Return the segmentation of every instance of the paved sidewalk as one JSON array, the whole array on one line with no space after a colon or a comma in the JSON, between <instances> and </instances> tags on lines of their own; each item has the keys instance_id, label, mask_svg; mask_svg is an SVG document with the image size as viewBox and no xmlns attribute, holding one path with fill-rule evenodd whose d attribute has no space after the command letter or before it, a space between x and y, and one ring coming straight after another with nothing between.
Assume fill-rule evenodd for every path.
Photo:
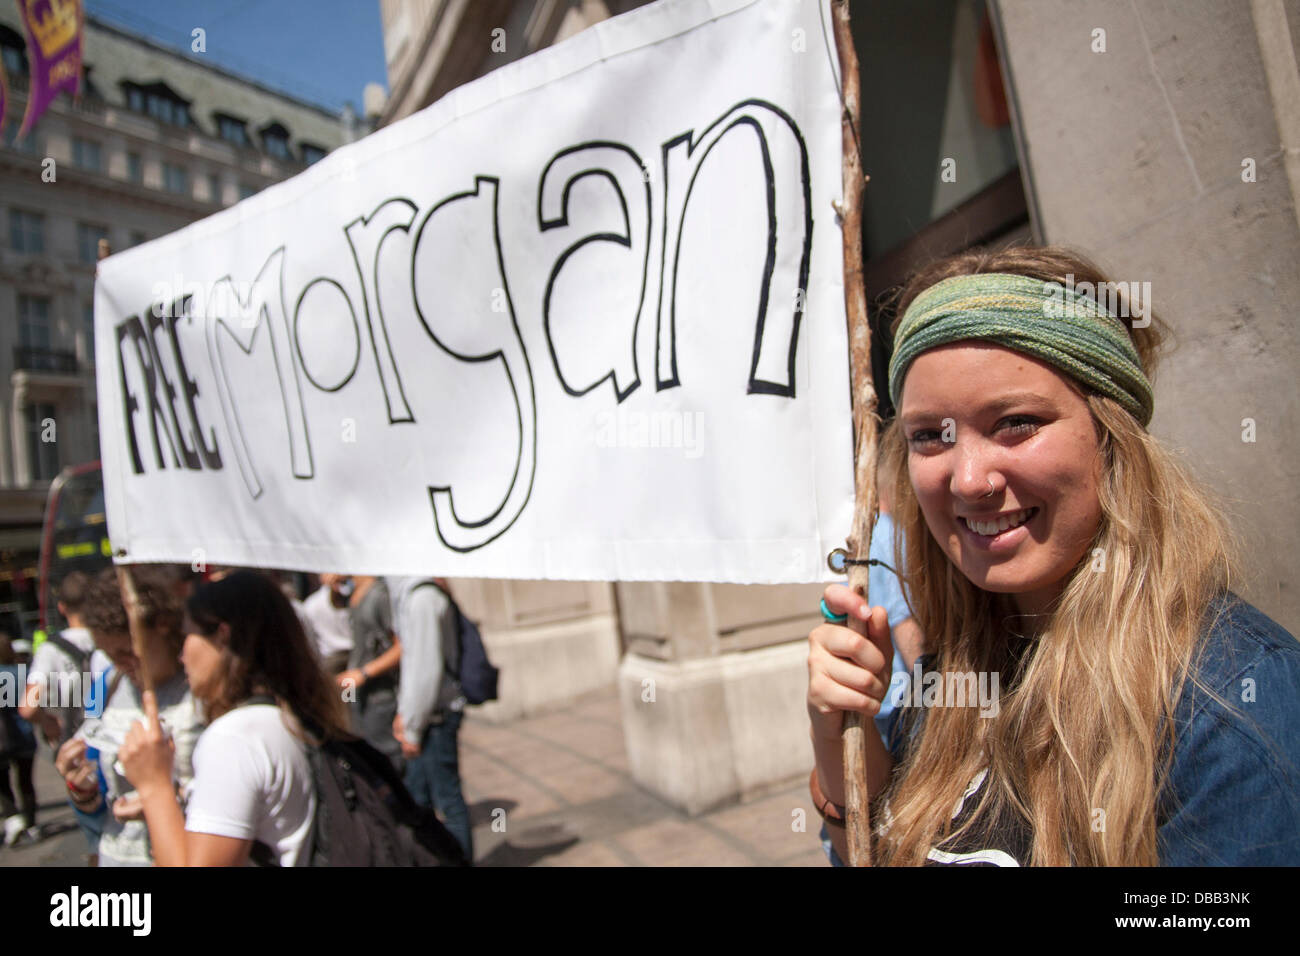
<instances>
[{"instance_id":1,"label":"paved sidewalk","mask_svg":"<svg viewBox=\"0 0 1300 956\"><path fill-rule=\"evenodd\" d=\"M66 790L62 779L54 768L50 751L42 741L35 761L33 773L38 805L37 822L42 834L39 842L0 849L0 867L51 866L78 867L87 865L88 844L76 822L75 815L66 800Z\"/></svg>"},{"instance_id":2,"label":"paved sidewalk","mask_svg":"<svg viewBox=\"0 0 1300 956\"><path fill-rule=\"evenodd\" d=\"M474 720L472 712L460 730L462 777L473 824L478 866L667 866L828 865L816 837L820 821L810 802L805 777L759 798L692 818L637 786L628 772L616 690L612 685L556 712L499 726ZM38 844L0 850L0 866L84 866L87 846L64 797L64 789L45 749L37 757L36 782L44 838ZM806 832L794 830L799 808Z\"/></svg>"},{"instance_id":3,"label":"paved sidewalk","mask_svg":"<svg viewBox=\"0 0 1300 956\"><path fill-rule=\"evenodd\" d=\"M692 818L639 787L628 773L616 688L611 685L561 710L499 726L467 719L460 732L461 776L474 827L476 863L482 866L669 866L828 865L816 836L821 821L811 805L805 777L752 801ZM795 831L800 816L806 832Z\"/></svg>"}]
</instances>

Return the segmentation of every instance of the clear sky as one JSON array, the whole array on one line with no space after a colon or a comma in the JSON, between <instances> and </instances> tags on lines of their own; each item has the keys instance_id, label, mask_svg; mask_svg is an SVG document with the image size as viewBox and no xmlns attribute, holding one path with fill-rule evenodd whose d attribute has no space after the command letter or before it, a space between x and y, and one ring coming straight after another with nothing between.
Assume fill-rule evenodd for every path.
<instances>
[{"instance_id":1,"label":"clear sky","mask_svg":"<svg viewBox=\"0 0 1300 956\"><path fill-rule=\"evenodd\" d=\"M206 53L212 63L337 112L349 99L358 112L362 112L362 91L369 81L388 87L378 0L84 0L87 14L166 46L190 51L194 28L206 30Z\"/></svg>"}]
</instances>

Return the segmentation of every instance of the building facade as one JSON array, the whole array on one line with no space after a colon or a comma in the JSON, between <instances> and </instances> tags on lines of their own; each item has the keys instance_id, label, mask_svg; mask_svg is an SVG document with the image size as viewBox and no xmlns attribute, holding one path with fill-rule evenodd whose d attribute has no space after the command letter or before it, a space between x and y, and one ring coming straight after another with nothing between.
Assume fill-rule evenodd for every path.
<instances>
[{"instance_id":1,"label":"building facade","mask_svg":"<svg viewBox=\"0 0 1300 956\"><path fill-rule=\"evenodd\" d=\"M1286 439L1300 396L1294 384L1298 339L1290 305L1300 293L1300 232L1296 213L1300 181L1300 87L1294 50L1300 49L1300 13L1280 0L1238 4L1030 0L913 0L852 6L853 32L861 68L863 169L872 176L864 201L865 277L873 327L874 378L880 390L889 353L887 292L923 262L962 250L1031 241L1064 243L1095 259L1118 280L1152 282L1158 314L1175 329L1178 347L1164 360L1152 433L1183 451L1189 466L1221 492L1252 558L1237 591L1293 631L1300 631L1293 529L1300 525L1300 500L1293 491L1300 458ZM639 783L693 813L807 774L812 762L805 705L807 634L818 622L819 585L756 587L685 582L566 585L539 582L467 582L467 609L486 619L485 638L509 646L520 633L508 610L517 589L559 621L548 640L581 629L613 607L620 649L616 666L629 768ZM595 0L381 0L391 95L382 121L395 122L471 79L642 3ZM535 640L536 678L572 693L609 673L608 640L577 682L562 674L572 657L546 654Z\"/></svg>"},{"instance_id":2,"label":"building facade","mask_svg":"<svg viewBox=\"0 0 1300 956\"><path fill-rule=\"evenodd\" d=\"M99 239L117 251L154 239L211 214L301 170L357 134L357 123L206 63L203 57L163 47L87 16L83 48L84 74L81 98L58 97L25 139L17 139L28 87L27 53L16 8L0 4L0 45L11 96L0 151L0 378L0 575L0 604L29 610L43 508L50 481L64 466L99 459L93 337L93 287Z\"/></svg>"}]
</instances>

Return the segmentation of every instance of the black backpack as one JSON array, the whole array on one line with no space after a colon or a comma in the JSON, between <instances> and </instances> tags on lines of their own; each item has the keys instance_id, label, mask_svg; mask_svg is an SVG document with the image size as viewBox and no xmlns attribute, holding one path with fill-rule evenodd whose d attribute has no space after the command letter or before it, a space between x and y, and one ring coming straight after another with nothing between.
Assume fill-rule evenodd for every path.
<instances>
[{"instance_id":1,"label":"black backpack","mask_svg":"<svg viewBox=\"0 0 1300 956\"><path fill-rule=\"evenodd\" d=\"M469 866L457 841L430 810L416 804L387 757L361 739L331 739L321 743L307 742L307 752L317 798L309 866ZM271 847L255 841L251 861L262 866L279 866ZM248 703L274 703L270 698L253 698ZM321 735L306 727L316 741Z\"/></svg>"},{"instance_id":2,"label":"black backpack","mask_svg":"<svg viewBox=\"0 0 1300 956\"><path fill-rule=\"evenodd\" d=\"M61 730L60 744L71 738L86 718L84 703L85 693L83 689L83 701L63 707L42 707L57 716ZM60 634L51 634L46 636L46 642L58 648L73 661L74 672L84 675L90 674L90 661L94 650L82 650ZM47 676L47 686L54 686L59 676L58 671ZM106 698L100 698L98 706L101 712L106 703Z\"/></svg>"}]
</instances>

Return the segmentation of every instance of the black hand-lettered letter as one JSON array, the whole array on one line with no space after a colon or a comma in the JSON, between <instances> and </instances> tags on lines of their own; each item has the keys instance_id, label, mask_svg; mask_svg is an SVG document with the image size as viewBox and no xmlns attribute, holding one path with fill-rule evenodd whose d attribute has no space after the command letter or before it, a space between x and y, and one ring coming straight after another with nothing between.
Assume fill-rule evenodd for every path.
<instances>
[{"instance_id":1,"label":"black hand-lettered letter","mask_svg":"<svg viewBox=\"0 0 1300 956\"><path fill-rule=\"evenodd\" d=\"M651 194L640 157L628 147L612 142L589 142L565 149L550 160L539 179L538 215L541 231L571 227L569 216L570 191L584 176L608 181L622 221L622 231L591 233L568 246L555 262L547 281L543 302L543 321L552 360L561 384L570 395L582 395L609 379L620 403L640 385L635 346L647 279L651 210ZM584 298L579 309L556 309L553 301L557 278L572 257L591 243L613 243L628 248L630 265L640 272L635 304L628 295L615 313ZM633 287L630 274L619 272L630 281L616 283L618 289L630 291ZM574 345L566 356L556 340ZM565 333L557 334L557 323ZM644 202L636 202L639 193Z\"/></svg>"},{"instance_id":2,"label":"black hand-lettered letter","mask_svg":"<svg viewBox=\"0 0 1300 956\"><path fill-rule=\"evenodd\" d=\"M479 549L505 532L518 518L531 494L536 464L536 403L532 372L510 298L500 246L497 213L498 179L478 176L473 191L451 195L431 208L418 229L412 261L412 278L414 299L419 317L430 337L443 349L463 362L503 362L516 410L520 441L511 483L505 498L491 514L475 521L460 517L453 506L453 490L447 486L429 488L437 533L446 546L461 553ZM464 246L468 241L476 245L455 260L462 270L454 275L448 273L445 251L449 246ZM497 313L491 307L499 292L505 306ZM432 236L442 226L442 245Z\"/></svg>"},{"instance_id":3,"label":"black hand-lettered letter","mask_svg":"<svg viewBox=\"0 0 1300 956\"><path fill-rule=\"evenodd\" d=\"M737 127L747 126L755 132L764 168L768 219L767 254L761 283L748 392L795 396L795 353L810 262L812 231L811 188L807 148L793 119L771 103L755 99L740 102L697 137L691 131L664 143L664 246L657 328L656 377L658 390L680 385L677 368L676 341L676 284L682 229L691 195L700 167L721 138Z\"/></svg>"}]
</instances>

